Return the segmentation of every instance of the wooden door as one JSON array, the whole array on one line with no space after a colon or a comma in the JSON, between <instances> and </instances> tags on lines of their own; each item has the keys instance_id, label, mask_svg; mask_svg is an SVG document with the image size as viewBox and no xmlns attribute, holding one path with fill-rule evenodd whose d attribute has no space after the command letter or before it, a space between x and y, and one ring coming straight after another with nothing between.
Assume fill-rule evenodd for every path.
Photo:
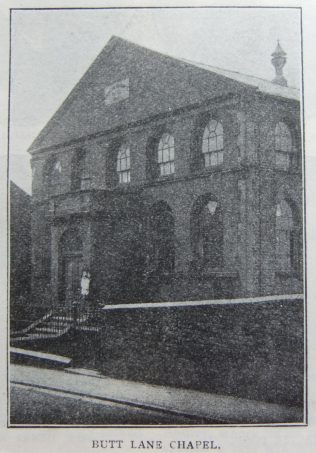
<instances>
[{"instance_id":1,"label":"wooden door","mask_svg":"<svg viewBox=\"0 0 316 453\"><path fill-rule=\"evenodd\" d=\"M82 258L81 256L70 256L65 258L64 267L64 292L65 301L67 305L75 301L80 301L80 283L83 269Z\"/></svg>"}]
</instances>

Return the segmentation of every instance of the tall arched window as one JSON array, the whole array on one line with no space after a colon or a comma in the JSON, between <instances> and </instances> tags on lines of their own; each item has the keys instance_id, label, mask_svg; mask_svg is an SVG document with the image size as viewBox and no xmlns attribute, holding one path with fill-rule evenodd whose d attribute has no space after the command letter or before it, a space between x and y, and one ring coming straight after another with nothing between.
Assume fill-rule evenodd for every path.
<instances>
[{"instance_id":1,"label":"tall arched window","mask_svg":"<svg viewBox=\"0 0 316 453\"><path fill-rule=\"evenodd\" d=\"M204 158L204 165L206 168L215 166L223 164L223 146L224 148L223 139L223 128L221 123L215 120L210 120L204 130L202 144L202 151Z\"/></svg>"},{"instance_id":2,"label":"tall arched window","mask_svg":"<svg viewBox=\"0 0 316 453\"><path fill-rule=\"evenodd\" d=\"M284 271L295 270L299 270L299 263L301 256L299 242L299 226L294 214L293 209L287 201L283 200L277 204L276 211L276 263L277 269Z\"/></svg>"},{"instance_id":3,"label":"tall arched window","mask_svg":"<svg viewBox=\"0 0 316 453\"><path fill-rule=\"evenodd\" d=\"M128 144L124 144L120 146L119 151L117 157L117 173L119 178L119 182L120 184L129 183L130 181L130 148Z\"/></svg>"},{"instance_id":4,"label":"tall arched window","mask_svg":"<svg viewBox=\"0 0 316 453\"><path fill-rule=\"evenodd\" d=\"M91 180L90 177L90 167L89 154L84 151L79 151L73 159L72 164L72 190L82 190L89 189Z\"/></svg>"},{"instance_id":5,"label":"tall arched window","mask_svg":"<svg viewBox=\"0 0 316 453\"><path fill-rule=\"evenodd\" d=\"M193 209L191 217L191 238L193 250L196 262L198 264L206 269L218 269L222 267L223 263L223 229L221 209L217 201L213 197L205 195L199 198L196 202Z\"/></svg>"},{"instance_id":6,"label":"tall arched window","mask_svg":"<svg viewBox=\"0 0 316 453\"><path fill-rule=\"evenodd\" d=\"M61 161L57 157L53 157L55 158L50 159L45 168L44 172L45 184L47 192L47 195L57 195L61 193L62 173L62 168Z\"/></svg>"},{"instance_id":7,"label":"tall arched window","mask_svg":"<svg viewBox=\"0 0 316 453\"><path fill-rule=\"evenodd\" d=\"M278 122L275 128L275 144L276 166L282 169L287 170L296 164L296 156L292 141L292 137L291 132L288 126L283 122Z\"/></svg>"},{"instance_id":8,"label":"tall arched window","mask_svg":"<svg viewBox=\"0 0 316 453\"><path fill-rule=\"evenodd\" d=\"M164 133L161 138L158 145L158 156L159 176L165 176L169 175L174 174L175 170L174 157L175 155L174 138L171 134Z\"/></svg>"}]
</instances>

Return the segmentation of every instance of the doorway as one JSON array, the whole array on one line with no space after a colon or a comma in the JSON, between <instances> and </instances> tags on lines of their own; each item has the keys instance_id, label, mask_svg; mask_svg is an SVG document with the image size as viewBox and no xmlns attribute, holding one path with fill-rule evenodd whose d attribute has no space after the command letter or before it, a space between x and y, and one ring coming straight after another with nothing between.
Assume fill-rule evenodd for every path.
<instances>
[{"instance_id":1,"label":"doorway","mask_svg":"<svg viewBox=\"0 0 316 453\"><path fill-rule=\"evenodd\" d=\"M83 265L82 256L68 256L64 258L63 266L64 284L64 297L65 303L68 307L74 301L79 300L80 296L80 283L83 269Z\"/></svg>"},{"instance_id":2,"label":"doorway","mask_svg":"<svg viewBox=\"0 0 316 453\"><path fill-rule=\"evenodd\" d=\"M80 293L81 285L80 285L83 269L83 264L82 241L77 231L73 230L68 230L63 235L60 242L60 248L59 285L59 301L62 305L69 306L75 301L80 301Z\"/></svg>"}]
</instances>

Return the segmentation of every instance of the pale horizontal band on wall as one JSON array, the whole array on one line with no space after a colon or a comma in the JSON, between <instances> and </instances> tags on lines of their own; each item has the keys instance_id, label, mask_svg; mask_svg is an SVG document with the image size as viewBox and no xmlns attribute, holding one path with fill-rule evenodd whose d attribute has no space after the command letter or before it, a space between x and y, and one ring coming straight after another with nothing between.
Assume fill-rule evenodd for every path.
<instances>
[{"instance_id":1,"label":"pale horizontal band on wall","mask_svg":"<svg viewBox=\"0 0 316 453\"><path fill-rule=\"evenodd\" d=\"M181 307L207 306L240 304L259 303L280 302L282 301L291 302L299 300L303 301L304 295L302 294L291 294L289 295L285 295L269 296L248 298L232 299L213 300L191 301L167 302L134 303L126 304L106 305L101 308L104 310L133 309L142 308L142 309L149 308L158 308Z\"/></svg>"}]
</instances>

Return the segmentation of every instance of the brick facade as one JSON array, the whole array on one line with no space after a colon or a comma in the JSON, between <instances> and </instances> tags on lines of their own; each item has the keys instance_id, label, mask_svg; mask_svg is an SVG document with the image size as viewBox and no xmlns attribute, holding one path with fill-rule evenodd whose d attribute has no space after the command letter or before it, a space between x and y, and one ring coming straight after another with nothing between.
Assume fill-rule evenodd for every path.
<instances>
[{"instance_id":1,"label":"brick facade","mask_svg":"<svg viewBox=\"0 0 316 453\"><path fill-rule=\"evenodd\" d=\"M295 293L303 292L302 161L300 130L300 104L289 88L270 85L266 92L248 84L145 49L117 38L113 38L30 148L33 170L32 259L33 273L32 282L34 303L39 305L63 303L76 297L78 279L74 274L88 268L91 275L91 301L98 302L185 300ZM202 151L203 131L210 120L215 120L223 126L223 163L204 167ZM286 124L291 134L295 163L285 169L276 165L275 128L279 122ZM158 176L157 147L163 133L172 135L174 142L174 174ZM289 243L277 247L276 213L283 199L293 212ZM129 97L109 105L103 101L105 87L124 79L129 80ZM128 144L130 155L130 183L118 184L117 154L121 144ZM212 220L207 245L201 237L203 210L209 201L216 203L217 223ZM288 264L280 265L280 259L288 260L285 253L288 245L289 251ZM206 244L210 249L207 262L204 258ZM66 238L76 237L77 241Z\"/></svg>"}]
</instances>

